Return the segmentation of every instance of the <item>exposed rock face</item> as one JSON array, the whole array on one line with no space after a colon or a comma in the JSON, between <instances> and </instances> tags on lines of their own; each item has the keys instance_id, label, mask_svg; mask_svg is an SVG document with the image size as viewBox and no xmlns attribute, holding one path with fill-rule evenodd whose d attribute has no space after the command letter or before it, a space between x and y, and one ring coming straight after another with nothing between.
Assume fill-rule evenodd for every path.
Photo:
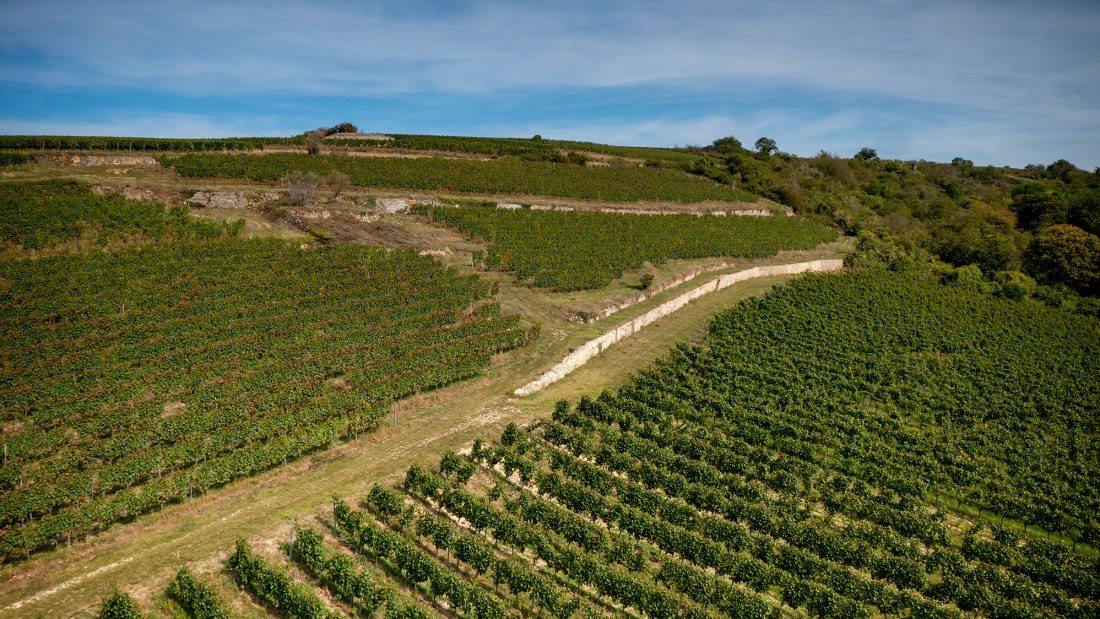
<instances>
[{"instance_id":1,"label":"exposed rock face","mask_svg":"<svg viewBox=\"0 0 1100 619\"><path fill-rule=\"evenodd\" d=\"M208 191L200 191L185 202L188 206L197 207L236 209L243 209L261 205L267 202L277 200L280 196L278 192Z\"/></svg>"},{"instance_id":2,"label":"exposed rock face","mask_svg":"<svg viewBox=\"0 0 1100 619\"><path fill-rule=\"evenodd\" d=\"M92 191L99 195L120 195L128 199L146 202L157 202L161 201L158 197L155 192L148 188L124 186L120 187L116 186L104 186L98 185L93 187Z\"/></svg>"},{"instance_id":3,"label":"exposed rock face","mask_svg":"<svg viewBox=\"0 0 1100 619\"><path fill-rule=\"evenodd\" d=\"M522 205L514 203L498 203L495 207L499 209L514 210L522 209Z\"/></svg>"},{"instance_id":4,"label":"exposed rock face","mask_svg":"<svg viewBox=\"0 0 1100 619\"><path fill-rule=\"evenodd\" d=\"M321 209L317 210L306 210L298 211L298 215L303 219L310 220L326 220L332 218L332 212L327 209Z\"/></svg>"},{"instance_id":5,"label":"exposed rock face","mask_svg":"<svg viewBox=\"0 0 1100 619\"><path fill-rule=\"evenodd\" d=\"M408 211L409 206L408 201L404 198L377 198L375 202L377 210L384 213L403 213Z\"/></svg>"}]
</instances>

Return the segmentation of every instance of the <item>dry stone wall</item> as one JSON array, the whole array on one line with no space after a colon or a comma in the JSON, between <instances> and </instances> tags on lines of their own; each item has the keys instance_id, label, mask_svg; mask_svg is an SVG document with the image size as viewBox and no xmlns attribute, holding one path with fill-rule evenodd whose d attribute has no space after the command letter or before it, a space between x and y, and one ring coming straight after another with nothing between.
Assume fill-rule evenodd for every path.
<instances>
[{"instance_id":1,"label":"dry stone wall","mask_svg":"<svg viewBox=\"0 0 1100 619\"><path fill-rule=\"evenodd\" d=\"M276 192L215 191L198 191L184 203L190 206L204 208L245 209L279 199L280 194Z\"/></svg>"},{"instance_id":2,"label":"dry stone wall","mask_svg":"<svg viewBox=\"0 0 1100 619\"><path fill-rule=\"evenodd\" d=\"M408 211L409 203L405 198L377 198L375 202L378 211L385 213L403 213Z\"/></svg>"},{"instance_id":3,"label":"dry stone wall","mask_svg":"<svg viewBox=\"0 0 1100 619\"><path fill-rule=\"evenodd\" d=\"M155 166L159 164L152 155L118 155L55 153L45 153L37 156L41 162L61 165L86 166Z\"/></svg>"},{"instance_id":4,"label":"dry stone wall","mask_svg":"<svg viewBox=\"0 0 1100 619\"><path fill-rule=\"evenodd\" d=\"M730 268L734 265L726 263L693 269L682 275L678 276L650 289L604 308L598 312L593 313L571 310L565 312L566 318L572 322L583 324L591 324L622 310L644 301L664 291L689 281L701 274Z\"/></svg>"},{"instance_id":5,"label":"dry stone wall","mask_svg":"<svg viewBox=\"0 0 1100 619\"><path fill-rule=\"evenodd\" d=\"M808 272L821 272L836 271L843 268L843 260L819 260L792 264L756 267L719 277L658 306L633 320L607 332L601 336L585 343L535 380L516 390L514 394L521 397L532 394L559 380L585 363L613 344L637 332L656 321L676 311L692 301L705 295L728 287L736 283L756 278L784 275L793 275Z\"/></svg>"},{"instance_id":6,"label":"dry stone wall","mask_svg":"<svg viewBox=\"0 0 1100 619\"><path fill-rule=\"evenodd\" d=\"M142 187L120 186L111 186L97 185L92 187L93 193L107 196L120 195L128 199L146 202L159 202L158 197L155 192L150 189Z\"/></svg>"}]
</instances>

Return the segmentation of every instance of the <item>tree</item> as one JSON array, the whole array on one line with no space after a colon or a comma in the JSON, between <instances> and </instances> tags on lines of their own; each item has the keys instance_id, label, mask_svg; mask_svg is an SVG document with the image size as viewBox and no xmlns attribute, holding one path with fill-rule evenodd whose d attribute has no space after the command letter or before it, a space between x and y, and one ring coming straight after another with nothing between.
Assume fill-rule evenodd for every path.
<instances>
[{"instance_id":1,"label":"tree","mask_svg":"<svg viewBox=\"0 0 1100 619\"><path fill-rule=\"evenodd\" d=\"M1047 166L1045 171L1048 178L1060 180L1067 183L1071 181L1071 173L1079 171L1076 166L1064 159L1060 159Z\"/></svg>"},{"instance_id":2,"label":"tree","mask_svg":"<svg viewBox=\"0 0 1100 619\"><path fill-rule=\"evenodd\" d=\"M931 249L943 260L957 266L976 264L984 272L1009 271L1018 269L1020 265L1020 236L1014 229L1011 212L994 209L984 203L974 200L969 204L969 208L963 209L950 219L932 228Z\"/></svg>"},{"instance_id":3,"label":"tree","mask_svg":"<svg viewBox=\"0 0 1100 619\"><path fill-rule=\"evenodd\" d=\"M731 155L736 154L744 150L740 141L736 138L732 136L727 136L715 140L710 147L717 152L724 155Z\"/></svg>"},{"instance_id":4,"label":"tree","mask_svg":"<svg viewBox=\"0 0 1100 619\"><path fill-rule=\"evenodd\" d=\"M327 133L330 135L342 133L358 133L358 129L357 126L349 122L343 122L329 129Z\"/></svg>"},{"instance_id":5,"label":"tree","mask_svg":"<svg viewBox=\"0 0 1100 619\"><path fill-rule=\"evenodd\" d=\"M757 152L763 155L770 155L778 150L775 140L765 137L761 137L756 140L755 145Z\"/></svg>"},{"instance_id":6,"label":"tree","mask_svg":"<svg viewBox=\"0 0 1100 619\"><path fill-rule=\"evenodd\" d=\"M338 198L340 194L351 186L350 177L345 173L338 171L334 171L329 173L325 180L326 185L333 191L333 198L334 200Z\"/></svg>"},{"instance_id":7,"label":"tree","mask_svg":"<svg viewBox=\"0 0 1100 619\"><path fill-rule=\"evenodd\" d=\"M1052 284L1063 283L1084 294L1095 295L1100 294L1100 238L1075 226L1064 224L1057 224L1048 227L1041 231L1027 248L1024 258L1025 270L1042 283Z\"/></svg>"},{"instance_id":8,"label":"tree","mask_svg":"<svg viewBox=\"0 0 1100 619\"><path fill-rule=\"evenodd\" d=\"M878 160L879 158L877 151L873 148L868 147L863 147L853 158L866 161Z\"/></svg>"},{"instance_id":9,"label":"tree","mask_svg":"<svg viewBox=\"0 0 1100 619\"><path fill-rule=\"evenodd\" d=\"M1050 191L1027 193L1014 197L1010 207L1017 213L1018 228L1034 231L1055 224L1066 223L1068 214L1066 205L1060 196Z\"/></svg>"}]
</instances>

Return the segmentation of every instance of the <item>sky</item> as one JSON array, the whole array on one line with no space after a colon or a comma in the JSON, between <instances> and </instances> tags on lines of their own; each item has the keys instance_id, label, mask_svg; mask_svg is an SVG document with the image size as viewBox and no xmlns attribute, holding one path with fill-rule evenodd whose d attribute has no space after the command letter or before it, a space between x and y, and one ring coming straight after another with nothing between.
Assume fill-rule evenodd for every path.
<instances>
[{"instance_id":1,"label":"sky","mask_svg":"<svg viewBox=\"0 0 1100 619\"><path fill-rule=\"evenodd\" d=\"M906 1L575 0L219 1L0 0L0 134L184 137L287 136L349 120L363 131L567 139L640 146L705 145L730 134L750 148L758 137L771 137L783 151L809 157L823 151L848 157L867 146L890 159L944 161L960 156L981 165L1014 166L1065 159L1088 171L1100 165L1100 2Z\"/></svg>"}]
</instances>

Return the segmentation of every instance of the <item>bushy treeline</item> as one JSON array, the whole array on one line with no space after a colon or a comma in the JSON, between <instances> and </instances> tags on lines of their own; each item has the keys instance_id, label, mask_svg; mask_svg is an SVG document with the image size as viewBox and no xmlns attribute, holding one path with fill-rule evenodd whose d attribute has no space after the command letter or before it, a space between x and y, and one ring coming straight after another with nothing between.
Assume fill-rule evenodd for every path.
<instances>
[{"instance_id":1,"label":"bushy treeline","mask_svg":"<svg viewBox=\"0 0 1100 619\"><path fill-rule=\"evenodd\" d=\"M982 273L1021 272L1041 283L1092 297L1100 292L1100 172L1084 172L1065 160L1018 169L974 166L973 162L957 157L951 163L909 162L879 159L875 151L867 147L849 159L823 152L809 159L775 151L773 142L760 139L754 152L743 148L735 138L723 138L697 152L703 156L691 171L780 202L805 215L815 215L831 220L851 235L870 230L879 238L887 238L907 257L926 260L935 257L953 266L975 265Z\"/></svg>"}]
</instances>

